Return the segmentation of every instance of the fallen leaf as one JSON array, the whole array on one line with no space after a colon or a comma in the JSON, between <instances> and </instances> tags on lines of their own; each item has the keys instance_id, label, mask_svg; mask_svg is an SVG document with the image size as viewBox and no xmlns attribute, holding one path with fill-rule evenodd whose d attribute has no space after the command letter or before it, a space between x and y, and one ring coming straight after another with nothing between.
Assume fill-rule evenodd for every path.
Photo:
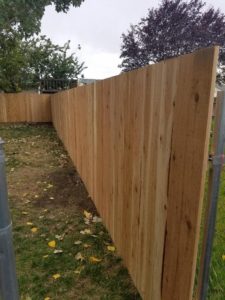
<instances>
[{"instance_id":1,"label":"fallen leaf","mask_svg":"<svg viewBox=\"0 0 225 300\"><path fill-rule=\"evenodd\" d=\"M91 230L89 229L84 229L86 230L81 230L80 233L84 235L87 234L91 234Z\"/></svg>"},{"instance_id":2,"label":"fallen leaf","mask_svg":"<svg viewBox=\"0 0 225 300\"><path fill-rule=\"evenodd\" d=\"M84 221L86 225L90 225L90 220L86 218L84 218Z\"/></svg>"},{"instance_id":3,"label":"fallen leaf","mask_svg":"<svg viewBox=\"0 0 225 300\"><path fill-rule=\"evenodd\" d=\"M102 219L100 217L94 216L92 222L94 223L98 223L102 222Z\"/></svg>"},{"instance_id":4,"label":"fallen leaf","mask_svg":"<svg viewBox=\"0 0 225 300\"><path fill-rule=\"evenodd\" d=\"M93 234L92 236L91 234L92 237L97 238L98 236Z\"/></svg>"},{"instance_id":5,"label":"fallen leaf","mask_svg":"<svg viewBox=\"0 0 225 300\"><path fill-rule=\"evenodd\" d=\"M108 251L114 252L115 250L115 246L107 246Z\"/></svg>"},{"instance_id":6,"label":"fallen leaf","mask_svg":"<svg viewBox=\"0 0 225 300\"><path fill-rule=\"evenodd\" d=\"M85 259L81 253L79 252L75 255L75 259L78 260L83 261Z\"/></svg>"},{"instance_id":7,"label":"fallen leaf","mask_svg":"<svg viewBox=\"0 0 225 300\"><path fill-rule=\"evenodd\" d=\"M28 222L26 223L28 226L32 226L34 224L32 222Z\"/></svg>"},{"instance_id":8,"label":"fallen leaf","mask_svg":"<svg viewBox=\"0 0 225 300\"><path fill-rule=\"evenodd\" d=\"M43 258L45 259L49 257L49 255L44 255Z\"/></svg>"},{"instance_id":9,"label":"fallen leaf","mask_svg":"<svg viewBox=\"0 0 225 300\"><path fill-rule=\"evenodd\" d=\"M39 196L37 195L33 196L36 198L39 198Z\"/></svg>"},{"instance_id":10,"label":"fallen leaf","mask_svg":"<svg viewBox=\"0 0 225 300\"><path fill-rule=\"evenodd\" d=\"M89 261L92 263L98 263L102 261L102 259L94 257L95 256L91 256L90 258L89 256Z\"/></svg>"},{"instance_id":11,"label":"fallen leaf","mask_svg":"<svg viewBox=\"0 0 225 300\"><path fill-rule=\"evenodd\" d=\"M58 251L56 248L56 251L55 249L53 253L55 254L59 254L63 253L63 250L58 249Z\"/></svg>"},{"instance_id":12,"label":"fallen leaf","mask_svg":"<svg viewBox=\"0 0 225 300\"><path fill-rule=\"evenodd\" d=\"M55 248L56 247L56 243L55 240L51 240L53 241L48 242L48 246L52 248Z\"/></svg>"},{"instance_id":13,"label":"fallen leaf","mask_svg":"<svg viewBox=\"0 0 225 300\"><path fill-rule=\"evenodd\" d=\"M48 184L47 189L52 188L54 186L52 184Z\"/></svg>"},{"instance_id":14,"label":"fallen leaf","mask_svg":"<svg viewBox=\"0 0 225 300\"><path fill-rule=\"evenodd\" d=\"M49 297L45 297L44 300L51 300L51 298Z\"/></svg>"},{"instance_id":15,"label":"fallen leaf","mask_svg":"<svg viewBox=\"0 0 225 300\"><path fill-rule=\"evenodd\" d=\"M32 227L34 228L31 228L32 233L36 233L38 230L38 228L36 227Z\"/></svg>"},{"instance_id":16,"label":"fallen leaf","mask_svg":"<svg viewBox=\"0 0 225 300\"><path fill-rule=\"evenodd\" d=\"M84 209L83 215L84 213L85 218L89 220L92 218L92 214L89 212L85 210Z\"/></svg>"},{"instance_id":17,"label":"fallen leaf","mask_svg":"<svg viewBox=\"0 0 225 300\"><path fill-rule=\"evenodd\" d=\"M52 277L56 280L60 278L61 276L61 275L57 273L58 274L54 274Z\"/></svg>"},{"instance_id":18,"label":"fallen leaf","mask_svg":"<svg viewBox=\"0 0 225 300\"><path fill-rule=\"evenodd\" d=\"M54 200L54 197L49 197L50 200Z\"/></svg>"},{"instance_id":19,"label":"fallen leaf","mask_svg":"<svg viewBox=\"0 0 225 300\"><path fill-rule=\"evenodd\" d=\"M74 242L75 245L79 245L83 243L79 240L78 240Z\"/></svg>"},{"instance_id":20,"label":"fallen leaf","mask_svg":"<svg viewBox=\"0 0 225 300\"><path fill-rule=\"evenodd\" d=\"M44 209L43 212L48 212L48 209Z\"/></svg>"},{"instance_id":21,"label":"fallen leaf","mask_svg":"<svg viewBox=\"0 0 225 300\"><path fill-rule=\"evenodd\" d=\"M24 211L21 213L24 215L28 215L28 212Z\"/></svg>"},{"instance_id":22,"label":"fallen leaf","mask_svg":"<svg viewBox=\"0 0 225 300\"><path fill-rule=\"evenodd\" d=\"M225 260L225 255L222 255L222 260Z\"/></svg>"},{"instance_id":23,"label":"fallen leaf","mask_svg":"<svg viewBox=\"0 0 225 300\"><path fill-rule=\"evenodd\" d=\"M62 235L55 235L55 238L61 241L64 239L64 234Z\"/></svg>"},{"instance_id":24,"label":"fallen leaf","mask_svg":"<svg viewBox=\"0 0 225 300\"><path fill-rule=\"evenodd\" d=\"M84 266L82 266L78 268L73 272L76 274L80 274L81 272L84 268Z\"/></svg>"},{"instance_id":25,"label":"fallen leaf","mask_svg":"<svg viewBox=\"0 0 225 300\"><path fill-rule=\"evenodd\" d=\"M90 248L92 246L89 244L85 244L87 243L83 244L83 247L86 248Z\"/></svg>"}]
</instances>

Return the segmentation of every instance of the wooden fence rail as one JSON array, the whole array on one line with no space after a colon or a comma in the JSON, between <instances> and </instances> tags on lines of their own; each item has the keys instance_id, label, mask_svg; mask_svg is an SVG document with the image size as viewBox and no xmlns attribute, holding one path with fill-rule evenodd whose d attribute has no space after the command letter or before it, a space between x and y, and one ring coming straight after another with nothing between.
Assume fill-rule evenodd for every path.
<instances>
[{"instance_id":1,"label":"wooden fence rail","mask_svg":"<svg viewBox=\"0 0 225 300\"><path fill-rule=\"evenodd\" d=\"M28 93L12 93L10 94L0 93L0 123L13 122L51 122L52 118L51 117L51 106L50 95L46 94Z\"/></svg>"},{"instance_id":2,"label":"wooden fence rail","mask_svg":"<svg viewBox=\"0 0 225 300\"><path fill-rule=\"evenodd\" d=\"M53 95L51 99L53 123L81 176L101 215L143 299L184 300L192 298L195 270L203 189L205 177L216 68L218 53L218 47L203 50L130 72L83 87L76 88Z\"/></svg>"}]
</instances>

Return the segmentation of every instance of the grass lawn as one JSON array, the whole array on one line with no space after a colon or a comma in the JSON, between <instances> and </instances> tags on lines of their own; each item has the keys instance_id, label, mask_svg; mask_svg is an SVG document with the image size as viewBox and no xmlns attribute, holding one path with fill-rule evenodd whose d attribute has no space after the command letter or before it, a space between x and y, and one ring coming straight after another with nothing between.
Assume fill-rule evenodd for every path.
<instances>
[{"instance_id":1,"label":"grass lawn","mask_svg":"<svg viewBox=\"0 0 225 300\"><path fill-rule=\"evenodd\" d=\"M76 171L57 137L56 133L52 127L47 125L8 125L0 127L0 135L5 141L6 157L9 197L13 221L14 241L17 263L17 270L21 296L21 300L86 299L127 299L132 300L141 299L120 259L117 255L109 235L99 219L95 208ZM210 276L210 281L208 299L225 300L225 256L225 215L225 170L222 175L216 228ZM92 214L83 213L85 211Z\"/></svg>"},{"instance_id":2,"label":"grass lawn","mask_svg":"<svg viewBox=\"0 0 225 300\"><path fill-rule=\"evenodd\" d=\"M220 190L218 206L216 226L215 236L214 240L212 260L211 264L210 277L209 288L208 299L217 300L225 300L225 255L225 240L225 168L222 173Z\"/></svg>"},{"instance_id":3,"label":"grass lawn","mask_svg":"<svg viewBox=\"0 0 225 300\"><path fill-rule=\"evenodd\" d=\"M0 135L6 142L5 146L10 207L13 221L14 242L21 299L31 300L82 299L128 299L141 299L130 278L126 269L117 255L109 235L97 215L95 208L77 173L52 127L47 125L8 125L0 127Z\"/></svg>"}]
</instances>

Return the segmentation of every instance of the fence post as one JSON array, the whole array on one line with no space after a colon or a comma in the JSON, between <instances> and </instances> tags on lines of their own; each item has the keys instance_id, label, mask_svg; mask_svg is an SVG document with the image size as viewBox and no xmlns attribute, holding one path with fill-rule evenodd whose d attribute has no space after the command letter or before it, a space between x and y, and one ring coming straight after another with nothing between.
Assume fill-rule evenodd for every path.
<instances>
[{"instance_id":1,"label":"fence post","mask_svg":"<svg viewBox=\"0 0 225 300\"><path fill-rule=\"evenodd\" d=\"M202 300L206 300L207 296L210 266L215 226L217 209L220 181L221 170L224 163L224 157L225 135L225 92L220 92L217 98L217 105L216 122L214 132L214 139L213 150L214 151L212 158L212 166L209 172L209 190L208 197L209 197L206 210L203 245L201 261L200 265L198 289L197 294L197 299Z\"/></svg>"},{"instance_id":2,"label":"fence post","mask_svg":"<svg viewBox=\"0 0 225 300\"><path fill-rule=\"evenodd\" d=\"M4 143L0 137L0 300L17 300L19 299L17 279L16 276L15 260L13 247L12 236L12 224L9 212L7 192L7 187L5 171L5 159L3 147Z\"/></svg>"}]
</instances>

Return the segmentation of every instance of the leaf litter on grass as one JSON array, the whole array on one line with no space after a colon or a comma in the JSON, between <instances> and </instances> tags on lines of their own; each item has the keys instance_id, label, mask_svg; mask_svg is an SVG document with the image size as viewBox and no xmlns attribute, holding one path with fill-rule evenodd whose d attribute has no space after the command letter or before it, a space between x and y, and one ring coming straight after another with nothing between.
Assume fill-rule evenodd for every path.
<instances>
[{"instance_id":1,"label":"leaf litter on grass","mask_svg":"<svg viewBox=\"0 0 225 300\"><path fill-rule=\"evenodd\" d=\"M6 145L9 158L7 169L14 168L13 172L9 174L10 205L12 210L14 229L14 236L18 275L21 295L27 295L28 290L30 299L84 299L91 299L96 296L109 299L139 299L138 294L120 260L112 251L108 250L106 244L113 247L112 242L83 185L56 135L55 131L49 126L21 126L15 127L6 126L5 129L0 128L1 135L11 142ZM39 229L32 236L28 234L28 227ZM74 258L80 252L79 259ZM29 151L30 155L24 154ZM15 166L13 161L17 162Z\"/></svg>"}]
</instances>

